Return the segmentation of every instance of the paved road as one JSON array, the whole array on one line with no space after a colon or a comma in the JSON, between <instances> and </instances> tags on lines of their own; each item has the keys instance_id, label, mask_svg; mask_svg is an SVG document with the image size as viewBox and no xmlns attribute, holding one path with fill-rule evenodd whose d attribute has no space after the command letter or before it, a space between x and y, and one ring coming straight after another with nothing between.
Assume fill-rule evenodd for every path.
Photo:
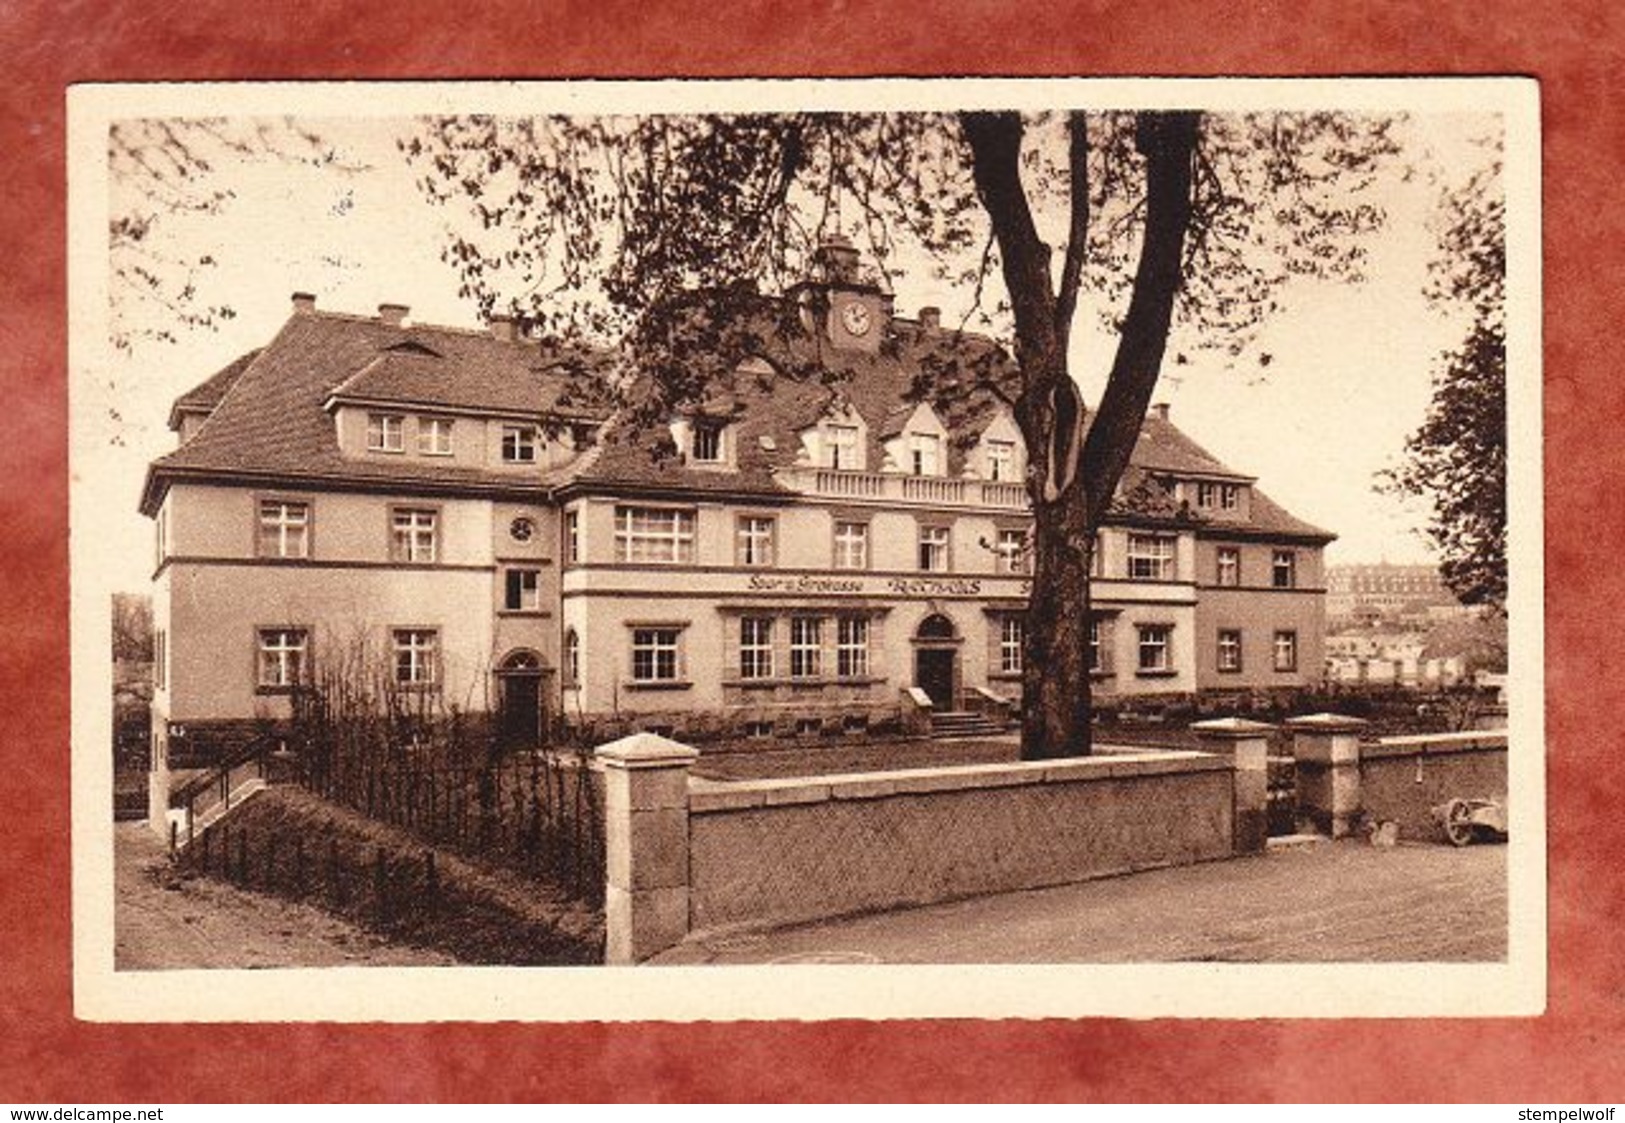
<instances>
[{"instance_id":1,"label":"paved road","mask_svg":"<svg viewBox=\"0 0 1625 1123\"><path fill-rule=\"evenodd\" d=\"M1506 846L1478 845L1463 849L1421 844L1382 848L1353 840L1273 851L1266 856L1156 871L1056 888L1008 894L757 934L720 935L694 941L656 957L655 963L879 962L888 963L1017 963L1226 961L1247 962L1493 961L1505 959L1507 935Z\"/></svg>"},{"instance_id":2,"label":"paved road","mask_svg":"<svg viewBox=\"0 0 1625 1123\"><path fill-rule=\"evenodd\" d=\"M286 966L446 965L455 962L449 957L422 949L391 945L355 925L313 907L244 891L208 878L177 879L169 874L164 846L143 822L115 825L115 968L121 970L196 968L248 968Z\"/></svg>"}]
</instances>

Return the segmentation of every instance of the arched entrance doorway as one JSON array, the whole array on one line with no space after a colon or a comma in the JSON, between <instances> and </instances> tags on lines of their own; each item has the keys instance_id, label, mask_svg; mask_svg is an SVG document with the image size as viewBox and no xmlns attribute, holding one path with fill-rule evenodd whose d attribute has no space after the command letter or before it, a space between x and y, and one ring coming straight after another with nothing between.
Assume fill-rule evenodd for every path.
<instances>
[{"instance_id":1,"label":"arched entrance doorway","mask_svg":"<svg viewBox=\"0 0 1625 1123\"><path fill-rule=\"evenodd\" d=\"M534 746L544 741L546 729L542 684L546 671L538 654L528 650L517 650L505 657L496 671L498 702L498 736L505 746Z\"/></svg>"},{"instance_id":2,"label":"arched entrance doorway","mask_svg":"<svg viewBox=\"0 0 1625 1123\"><path fill-rule=\"evenodd\" d=\"M930 697L934 707L941 711L953 710L956 699L958 645L961 641L950 618L935 612L920 622L915 634L915 685Z\"/></svg>"}]
</instances>

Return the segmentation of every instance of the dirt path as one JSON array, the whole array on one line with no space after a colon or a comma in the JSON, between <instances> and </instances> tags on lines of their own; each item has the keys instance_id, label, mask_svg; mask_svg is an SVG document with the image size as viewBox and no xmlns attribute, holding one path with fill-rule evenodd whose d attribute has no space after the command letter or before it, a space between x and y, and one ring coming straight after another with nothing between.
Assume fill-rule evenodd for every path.
<instances>
[{"instance_id":1,"label":"dirt path","mask_svg":"<svg viewBox=\"0 0 1625 1123\"><path fill-rule=\"evenodd\" d=\"M457 961L437 952L388 944L367 931L316 908L237 889L208 878L176 878L170 875L164 846L141 822L115 825L115 969L122 970L352 966L432 966L453 964Z\"/></svg>"}]
</instances>

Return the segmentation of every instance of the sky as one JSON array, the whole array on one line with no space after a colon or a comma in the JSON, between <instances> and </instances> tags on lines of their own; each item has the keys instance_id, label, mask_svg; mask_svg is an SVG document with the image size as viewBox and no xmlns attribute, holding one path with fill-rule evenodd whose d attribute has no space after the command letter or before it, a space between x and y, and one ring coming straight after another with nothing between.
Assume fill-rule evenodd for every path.
<instances>
[{"instance_id":1,"label":"sky","mask_svg":"<svg viewBox=\"0 0 1625 1123\"><path fill-rule=\"evenodd\" d=\"M1392 173L1378 186L1388 223L1367 241L1366 283L1292 281L1256 346L1273 357L1266 373L1252 358L1228 370L1222 352L1195 352L1189 365L1166 364L1155 400L1167 402L1178 427L1234 469L1259 477L1259 486L1290 511L1340 536L1327 552L1330 563L1434 560L1417 532L1427 519L1424 506L1375 490L1377 473L1400 462L1406 436L1424 420L1436 358L1463 337L1462 324L1429 305L1422 292L1436 237L1428 226L1441 186L1425 168L1456 169L1482 156L1470 142L1494 125L1491 118L1458 114L1413 117L1400 132L1407 146L1396 166L1425 169L1407 177ZM171 400L242 354L269 341L289 315L292 291L315 292L321 309L368 314L381 303L407 304L413 321L477 327L474 303L458 296L456 271L439 259L449 216L423 200L394 142L406 120L315 118L301 121L335 147L349 171L266 158L216 161L209 183L231 194L214 216L166 215L155 231L156 245L178 255L212 254L217 263L201 277L203 298L229 301L237 315L214 330L183 330L174 343L141 343L128 355L105 348L88 369L75 409L95 412L74 467L106 483L116 539L134 544L113 562L115 588L145 589L152 526L135 510L147 463L175 445L165 424ZM944 289L921 270L894 280L899 315L937 304L949 323L968 301L965 293ZM1070 359L1088 401L1099 395L1114 342L1097 329L1078 332Z\"/></svg>"}]
</instances>

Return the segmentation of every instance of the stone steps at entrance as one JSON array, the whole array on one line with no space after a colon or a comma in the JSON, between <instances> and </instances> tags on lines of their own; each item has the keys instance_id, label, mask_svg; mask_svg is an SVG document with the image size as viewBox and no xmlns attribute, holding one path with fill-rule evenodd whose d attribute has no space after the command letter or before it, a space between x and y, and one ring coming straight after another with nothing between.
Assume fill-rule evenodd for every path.
<instances>
[{"instance_id":1,"label":"stone steps at entrance","mask_svg":"<svg viewBox=\"0 0 1625 1123\"><path fill-rule=\"evenodd\" d=\"M1006 732L1008 728L1001 722L984 714L970 711L942 711L931 714L932 734L934 738L997 736Z\"/></svg>"}]
</instances>

